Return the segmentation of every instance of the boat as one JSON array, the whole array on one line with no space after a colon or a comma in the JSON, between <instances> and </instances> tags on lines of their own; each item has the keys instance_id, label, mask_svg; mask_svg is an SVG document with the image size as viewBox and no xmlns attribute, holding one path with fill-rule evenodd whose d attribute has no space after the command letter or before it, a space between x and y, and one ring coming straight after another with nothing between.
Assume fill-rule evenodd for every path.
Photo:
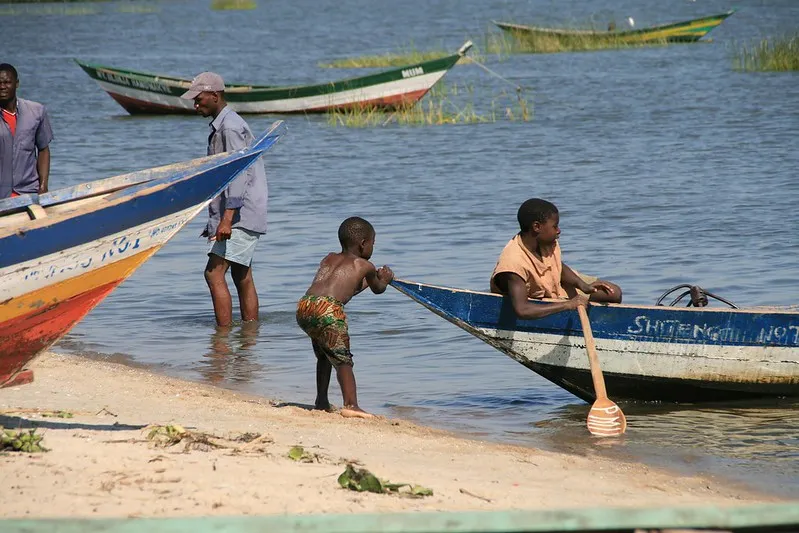
<instances>
[{"instance_id":1,"label":"boat","mask_svg":"<svg viewBox=\"0 0 799 533\"><path fill-rule=\"evenodd\" d=\"M319 84L299 86L277 86L226 84L225 97L229 106L238 113L286 113L315 113L354 108L375 108L389 111L416 103L472 48L472 41L467 41L454 55L392 69L364 76ZM193 101L179 98L189 88L192 79L167 76L86 63L76 60L79 66L130 114L158 114L195 113Z\"/></svg>"},{"instance_id":2,"label":"boat","mask_svg":"<svg viewBox=\"0 0 799 533\"><path fill-rule=\"evenodd\" d=\"M587 310L609 396L615 399L678 402L696 402L742 400L764 397L799 396L799 306L783 308L684 307L672 305L591 304ZM535 320L517 319L509 300L499 295L401 280L396 279L391 285L431 311L482 340L543 377L589 403L595 399L584 337L577 311L562 312ZM543 305L547 300L530 300Z\"/></svg>"},{"instance_id":3,"label":"boat","mask_svg":"<svg viewBox=\"0 0 799 533\"><path fill-rule=\"evenodd\" d=\"M617 31L611 30L607 31L547 28L503 22L493 21L496 26L523 41L533 42L537 39L551 40L567 46L583 42L602 42L628 44L633 44L662 41L669 42L695 42L699 40L733 14L733 10L724 13L681 22L658 25L641 29Z\"/></svg>"},{"instance_id":4,"label":"boat","mask_svg":"<svg viewBox=\"0 0 799 533\"><path fill-rule=\"evenodd\" d=\"M0 387L29 382L33 375L24 369L27 364L64 335L195 216L242 171L255 161L283 135L286 125L278 120L248 147L236 152L216 155L85 183L40 195L30 194L0 200Z\"/></svg>"}]
</instances>

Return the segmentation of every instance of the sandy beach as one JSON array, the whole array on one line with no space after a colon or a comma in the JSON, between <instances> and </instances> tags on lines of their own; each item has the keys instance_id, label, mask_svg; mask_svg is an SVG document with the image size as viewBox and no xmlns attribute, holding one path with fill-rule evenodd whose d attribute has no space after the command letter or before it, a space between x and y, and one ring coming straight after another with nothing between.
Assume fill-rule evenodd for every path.
<instances>
[{"instance_id":1,"label":"sandy beach","mask_svg":"<svg viewBox=\"0 0 799 533\"><path fill-rule=\"evenodd\" d=\"M50 452L34 454L7 452L0 454L0 481L5 488L0 517L108 517L349 513L450 510L525 510L609 506L736 505L780 501L718 480L677 474L638 464L626 464L600 457L588 449L584 457L472 440L397 419L357 420L208 386L163 376L136 368L72 356L49 353L34 361L34 383L0 390L0 424L6 428L37 428ZM349 462L368 469L382 479L421 485L433 490L433 495L421 498L356 492L340 488L336 480ZM148 439L153 425L179 424L194 435L165 448ZM287 454L294 445L304 446L307 462L292 460ZM71 418L52 416L58 412L70 412ZM586 447L597 445L586 436Z\"/></svg>"}]
</instances>

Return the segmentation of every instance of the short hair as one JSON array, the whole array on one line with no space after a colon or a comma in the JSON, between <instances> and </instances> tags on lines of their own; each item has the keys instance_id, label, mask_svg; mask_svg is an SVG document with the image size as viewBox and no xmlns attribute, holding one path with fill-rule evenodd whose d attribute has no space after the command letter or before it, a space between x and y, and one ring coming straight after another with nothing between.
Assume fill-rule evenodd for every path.
<instances>
[{"instance_id":1,"label":"short hair","mask_svg":"<svg viewBox=\"0 0 799 533\"><path fill-rule=\"evenodd\" d=\"M9 73L13 75L14 79L17 80L19 79L17 69L16 71L15 67L10 64L6 63L2 63L1 65L0 63L0 72L4 71Z\"/></svg>"},{"instance_id":2,"label":"short hair","mask_svg":"<svg viewBox=\"0 0 799 533\"><path fill-rule=\"evenodd\" d=\"M520 207L517 214L517 218L522 232L528 231L535 222L544 223L552 216L558 214L558 210L556 206L550 202L539 198L532 198L524 202Z\"/></svg>"},{"instance_id":3,"label":"short hair","mask_svg":"<svg viewBox=\"0 0 799 533\"><path fill-rule=\"evenodd\" d=\"M338 237L342 247L358 244L363 240L367 239L374 235L375 231L372 225L364 219L359 217L350 217L342 222L338 230Z\"/></svg>"}]
</instances>

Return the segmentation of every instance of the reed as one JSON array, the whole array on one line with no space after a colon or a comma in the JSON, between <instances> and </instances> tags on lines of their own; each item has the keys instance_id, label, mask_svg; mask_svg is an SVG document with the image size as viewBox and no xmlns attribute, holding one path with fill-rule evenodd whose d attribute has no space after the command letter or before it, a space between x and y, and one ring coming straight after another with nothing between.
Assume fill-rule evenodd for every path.
<instances>
[{"instance_id":1,"label":"reed","mask_svg":"<svg viewBox=\"0 0 799 533\"><path fill-rule=\"evenodd\" d=\"M380 55L368 55L337 59L329 62L322 62L318 64L321 68L372 68L399 67L438 59L452 55L454 51L448 51L443 49L429 50L425 51L417 50L413 44L397 52L392 52ZM458 62L464 62L463 58Z\"/></svg>"},{"instance_id":2,"label":"reed","mask_svg":"<svg viewBox=\"0 0 799 533\"><path fill-rule=\"evenodd\" d=\"M211 10L251 10L257 8L257 4L255 0L212 0L211 5Z\"/></svg>"},{"instance_id":3,"label":"reed","mask_svg":"<svg viewBox=\"0 0 799 533\"><path fill-rule=\"evenodd\" d=\"M496 122L500 117L512 121L529 121L532 117L532 105L519 94L510 101L506 92L493 100L490 108L487 112L479 110L473 103L474 90L472 86L462 87L439 83L431 91L421 102L402 106L390 113L374 106L360 107L330 111L327 115L328 124L337 127L365 127L386 126L392 123L405 126L427 126L451 124L471 124Z\"/></svg>"},{"instance_id":4,"label":"reed","mask_svg":"<svg viewBox=\"0 0 799 533\"><path fill-rule=\"evenodd\" d=\"M485 35L483 48L487 53L502 56L521 53L552 53L578 51L587 51L658 46L664 46L669 43L665 39L650 40L643 42L628 41L612 34L605 35L601 34L566 35L550 34L502 33L490 32Z\"/></svg>"},{"instance_id":5,"label":"reed","mask_svg":"<svg viewBox=\"0 0 799 533\"><path fill-rule=\"evenodd\" d=\"M799 32L792 36L787 36L770 40L766 38L757 43L744 44L737 47L733 58L733 66L736 70L747 71L799 71Z\"/></svg>"}]
</instances>

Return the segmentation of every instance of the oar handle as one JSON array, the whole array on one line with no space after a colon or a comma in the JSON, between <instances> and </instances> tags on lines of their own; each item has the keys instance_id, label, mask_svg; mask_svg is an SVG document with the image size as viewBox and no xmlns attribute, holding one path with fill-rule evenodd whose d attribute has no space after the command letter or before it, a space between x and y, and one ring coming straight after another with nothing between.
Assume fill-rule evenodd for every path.
<instances>
[{"instance_id":1,"label":"oar handle","mask_svg":"<svg viewBox=\"0 0 799 533\"><path fill-rule=\"evenodd\" d=\"M607 394L603 376L590 323L585 306L579 305L577 308L581 323L586 346L595 393L597 399L603 398L607 398Z\"/></svg>"}]
</instances>

